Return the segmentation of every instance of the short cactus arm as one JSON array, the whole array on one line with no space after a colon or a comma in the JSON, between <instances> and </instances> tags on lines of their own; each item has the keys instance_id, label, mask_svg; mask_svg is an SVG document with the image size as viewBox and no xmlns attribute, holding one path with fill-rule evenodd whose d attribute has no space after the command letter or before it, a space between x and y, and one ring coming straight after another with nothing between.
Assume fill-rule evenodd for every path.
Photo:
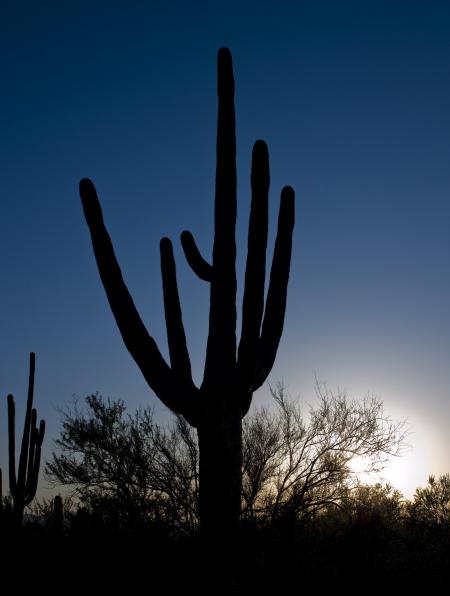
<instances>
[{"instance_id":1,"label":"short cactus arm","mask_svg":"<svg viewBox=\"0 0 450 596\"><path fill-rule=\"evenodd\" d=\"M176 276L176 270L172 244L168 238L162 238L160 245L161 267L165 315L169 352L172 370L177 375L187 384L192 384L192 379L191 366L183 323Z\"/></svg>"},{"instance_id":2,"label":"short cactus arm","mask_svg":"<svg viewBox=\"0 0 450 596\"><path fill-rule=\"evenodd\" d=\"M15 450L15 404L13 396L10 393L7 398L8 410L8 443L9 465L9 479L10 493L14 496L16 489L16 473Z\"/></svg>"},{"instance_id":3,"label":"short cactus arm","mask_svg":"<svg viewBox=\"0 0 450 596\"><path fill-rule=\"evenodd\" d=\"M125 344L141 371L148 384L167 407L178 413L185 414L186 401L192 395L192 387L185 388L178 380L162 356L154 340L147 331L138 313L124 280L116 258L111 240L103 220L103 216L95 188L92 182L84 178L80 183L80 191L84 212L90 231L95 257L102 282L105 289L110 306Z\"/></svg>"},{"instance_id":4,"label":"short cactus arm","mask_svg":"<svg viewBox=\"0 0 450 596\"><path fill-rule=\"evenodd\" d=\"M238 361L237 365L239 389L244 392L251 390L254 379L257 347L260 335L261 325L264 309L264 292L266 257L268 229L268 196L270 179L269 170L269 158L267 146L263 141L257 141L253 147L251 177L252 198L248 236L248 246L242 314L242 329L238 352Z\"/></svg>"},{"instance_id":5,"label":"short cactus arm","mask_svg":"<svg viewBox=\"0 0 450 596\"><path fill-rule=\"evenodd\" d=\"M281 195L277 234L275 245L265 309L260 341L259 340L257 369L253 387L253 392L261 387L271 370L274 363L283 328L286 305L287 290L289 275L292 247L292 239L295 217L295 194L293 189L288 186L283 188Z\"/></svg>"},{"instance_id":6,"label":"short cactus arm","mask_svg":"<svg viewBox=\"0 0 450 596\"><path fill-rule=\"evenodd\" d=\"M202 256L197 246L194 238L191 232L187 231L183 231L181 235L181 243L187 261L194 273L201 279L208 282L212 282L212 267Z\"/></svg>"},{"instance_id":7,"label":"short cactus arm","mask_svg":"<svg viewBox=\"0 0 450 596\"><path fill-rule=\"evenodd\" d=\"M45 429L46 427L45 420L41 420L40 422L39 431L39 439L38 444L41 448L45 434Z\"/></svg>"}]
</instances>

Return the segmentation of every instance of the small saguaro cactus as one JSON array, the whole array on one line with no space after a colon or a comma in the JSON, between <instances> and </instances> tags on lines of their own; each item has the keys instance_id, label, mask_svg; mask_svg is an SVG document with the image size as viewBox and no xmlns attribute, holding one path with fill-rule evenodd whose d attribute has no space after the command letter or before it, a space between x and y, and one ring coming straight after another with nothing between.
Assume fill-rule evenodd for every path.
<instances>
[{"instance_id":1,"label":"small saguaro cactus","mask_svg":"<svg viewBox=\"0 0 450 596\"><path fill-rule=\"evenodd\" d=\"M62 497L59 495L57 495L53 498L52 507L51 528L52 532L59 535L63 533L64 527L64 506Z\"/></svg>"},{"instance_id":2,"label":"small saguaro cactus","mask_svg":"<svg viewBox=\"0 0 450 596\"><path fill-rule=\"evenodd\" d=\"M200 387L194 385L181 311L172 244L167 237L160 242L162 284L170 362L170 367L142 322L125 283L106 227L95 187L88 178L80 182L80 192L85 216L89 227L98 269L113 313L125 344L149 385L165 405L185 418L198 432L200 456L200 522L203 535L215 536L218 541L238 527L241 499L242 418L248 412L253 394L265 381L273 366L283 328L290 266L294 217L294 190L288 186L282 188L276 240L267 293L265 298L266 253L268 229L269 157L266 143L260 140L254 143L251 170L251 207L240 341L236 338L236 244L235 233L237 206L236 150L233 67L231 53L227 48L220 48L218 55L218 92L217 157L215 197L215 232L211 263L202 257L191 233L186 231L181 234L181 242L187 261L196 275L210 285L209 329L203 381Z\"/></svg>"},{"instance_id":3,"label":"small saguaro cactus","mask_svg":"<svg viewBox=\"0 0 450 596\"><path fill-rule=\"evenodd\" d=\"M15 404L13 396L9 394L7 398L8 406L9 474L10 491L13 501L13 517L16 525L21 526L23 521L24 508L30 504L36 495L40 465L42 444L45 432L45 421L41 420L38 429L37 424L37 410L32 407L33 403L35 370L35 353L30 353L28 393L23 434L17 476L16 472L15 449Z\"/></svg>"}]
</instances>

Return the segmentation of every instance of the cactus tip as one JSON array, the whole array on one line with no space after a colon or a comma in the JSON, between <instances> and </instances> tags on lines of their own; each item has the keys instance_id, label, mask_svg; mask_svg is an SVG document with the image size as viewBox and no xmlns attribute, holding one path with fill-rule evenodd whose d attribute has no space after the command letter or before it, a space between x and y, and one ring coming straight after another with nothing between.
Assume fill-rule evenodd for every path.
<instances>
[{"instance_id":1,"label":"cactus tip","mask_svg":"<svg viewBox=\"0 0 450 596\"><path fill-rule=\"evenodd\" d=\"M218 59L231 59L231 52L229 48L224 46L218 49Z\"/></svg>"},{"instance_id":2,"label":"cactus tip","mask_svg":"<svg viewBox=\"0 0 450 596\"><path fill-rule=\"evenodd\" d=\"M293 200L295 199L295 193L294 189L290 186L284 186L282 190L282 193L284 197L288 199Z\"/></svg>"},{"instance_id":3,"label":"cactus tip","mask_svg":"<svg viewBox=\"0 0 450 596\"><path fill-rule=\"evenodd\" d=\"M254 146L254 150L266 150L267 152L268 148L267 143L263 140L261 139L259 139L255 141Z\"/></svg>"},{"instance_id":4,"label":"cactus tip","mask_svg":"<svg viewBox=\"0 0 450 596\"><path fill-rule=\"evenodd\" d=\"M173 249L171 240L167 237L163 237L160 241L160 251L162 256L164 255L166 256L173 253Z\"/></svg>"},{"instance_id":5,"label":"cactus tip","mask_svg":"<svg viewBox=\"0 0 450 596\"><path fill-rule=\"evenodd\" d=\"M86 193L87 192L92 191L93 187L93 185L92 181L88 178L84 178L80 181L79 186L80 194Z\"/></svg>"}]
</instances>

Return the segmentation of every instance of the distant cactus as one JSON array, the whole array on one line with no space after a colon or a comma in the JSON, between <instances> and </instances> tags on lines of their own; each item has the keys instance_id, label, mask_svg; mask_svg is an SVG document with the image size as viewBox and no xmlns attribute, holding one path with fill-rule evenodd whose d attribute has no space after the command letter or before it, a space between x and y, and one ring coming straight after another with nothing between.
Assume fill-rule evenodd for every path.
<instances>
[{"instance_id":1,"label":"distant cactus","mask_svg":"<svg viewBox=\"0 0 450 596\"><path fill-rule=\"evenodd\" d=\"M64 527L64 509L63 500L60 495L56 495L53 499L51 526L52 532L59 535L63 533Z\"/></svg>"},{"instance_id":2,"label":"distant cactus","mask_svg":"<svg viewBox=\"0 0 450 596\"><path fill-rule=\"evenodd\" d=\"M29 378L27 404L17 477L16 473L15 452L15 403L12 394L8 395L8 427L9 449L9 477L10 491L13 501L13 514L15 525L22 526L25 507L29 505L35 497L37 489L41 455L41 448L45 432L45 420L41 421L38 429L37 424L37 414L36 409L32 408L34 389L35 365L35 354L30 352Z\"/></svg>"},{"instance_id":3,"label":"distant cactus","mask_svg":"<svg viewBox=\"0 0 450 596\"><path fill-rule=\"evenodd\" d=\"M236 528L240 516L242 418L248 412L253 394L265 381L273 365L283 329L294 223L294 191L290 186L282 189L276 240L266 301L264 297L268 218L269 164L268 148L263 141L257 141L253 149L251 173L252 200L248 236L248 250L243 299L241 339L238 346L236 336L236 249L235 232L237 205L236 188L236 151L233 68L229 49L221 48L218 54L218 113L215 209L215 233L211 265L201 256L192 234L186 231L182 233L181 240L187 261L198 277L210 283L209 331L203 382L199 389L193 383L177 285L175 265L171 241L164 237L160 243L163 292L170 361L169 366L142 322L123 279L105 223L93 183L86 178L80 182L80 192L85 216L89 227L98 268L110 305L125 344L150 386L165 405L182 416L198 430L200 454L200 517L202 531L208 535L216 535L217 539Z\"/></svg>"}]
</instances>

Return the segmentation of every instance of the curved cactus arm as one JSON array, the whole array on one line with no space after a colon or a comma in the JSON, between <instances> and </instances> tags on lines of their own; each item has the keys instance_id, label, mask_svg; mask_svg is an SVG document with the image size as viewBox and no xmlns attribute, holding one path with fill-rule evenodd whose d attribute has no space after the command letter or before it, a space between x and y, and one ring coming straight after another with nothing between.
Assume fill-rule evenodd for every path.
<instances>
[{"instance_id":1,"label":"curved cactus arm","mask_svg":"<svg viewBox=\"0 0 450 596\"><path fill-rule=\"evenodd\" d=\"M177 284L175 263L172 244L168 238L163 238L160 243L161 268L165 315L169 352L172 370L184 382L188 384L192 383L192 376L190 359L187 346L185 332L183 324L181 308Z\"/></svg>"},{"instance_id":2,"label":"curved cactus arm","mask_svg":"<svg viewBox=\"0 0 450 596\"><path fill-rule=\"evenodd\" d=\"M194 238L191 232L187 231L183 231L181 235L181 243L187 262L196 275L201 279L208 282L212 282L212 267L202 256L197 246Z\"/></svg>"},{"instance_id":3,"label":"curved cactus arm","mask_svg":"<svg viewBox=\"0 0 450 596\"><path fill-rule=\"evenodd\" d=\"M16 490L17 483L16 478L15 446L15 404L13 396L10 393L7 397L8 411L8 443L9 465L9 481L10 491L14 498Z\"/></svg>"},{"instance_id":4,"label":"curved cactus arm","mask_svg":"<svg viewBox=\"0 0 450 596\"><path fill-rule=\"evenodd\" d=\"M186 387L179 381L162 356L154 340L147 331L138 313L124 280L116 258L110 237L104 224L103 215L94 185L89 179L83 179L80 183L80 194L86 220L89 227L95 256L100 276L112 311L125 344L131 355L136 362L148 384L167 407L176 412L184 415L186 410L191 406L190 402L193 398L194 386Z\"/></svg>"},{"instance_id":5,"label":"curved cactus arm","mask_svg":"<svg viewBox=\"0 0 450 596\"><path fill-rule=\"evenodd\" d=\"M260 335L261 325L264 309L264 292L266 257L268 229L268 196L270 180L269 167L269 158L267 145L262 141L257 141L254 145L252 156L251 180L252 196L248 235L248 245L242 313L242 327L238 353L237 371L238 371L237 379L240 389L246 392L251 389L254 379L257 347Z\"/></svg>"},{"instance_id":6,"label":"curved cactus arm","mask_svg":"<svg viewBox=\"0 0 450 596\"><path fill-rule=\"evenodd\" d=\"M235 230L237 208L236 185L236 149L234 91L234 82L231 53L227 48L221 48L218 53L218 82L217 86L218 98L217 143L216 149L217 155L215 194L215 228L212 265L213 271L210 293L209 331L207 345L204 380L203 385L206 389L220 382L228 383L234 373L236 362L236 272L235 268L236 254Z\"/></svg>"},{"instance_id":7,"label":"curved cactus arm","mask_svg":"<svg viewBox=\"0 0 450 596\"><path fill-rule=\"evenodd\" d=\"M287 186L282 189L278 222L278 226L265 309L260 340L258 348L258 359L256 372L252 390L256 391L263 384L271 370L274 363L283 328L286 306L287 288L289 275L292 247L292 239L295 217L295 193L291 187Z\"/></svg>"}]
</instances>

